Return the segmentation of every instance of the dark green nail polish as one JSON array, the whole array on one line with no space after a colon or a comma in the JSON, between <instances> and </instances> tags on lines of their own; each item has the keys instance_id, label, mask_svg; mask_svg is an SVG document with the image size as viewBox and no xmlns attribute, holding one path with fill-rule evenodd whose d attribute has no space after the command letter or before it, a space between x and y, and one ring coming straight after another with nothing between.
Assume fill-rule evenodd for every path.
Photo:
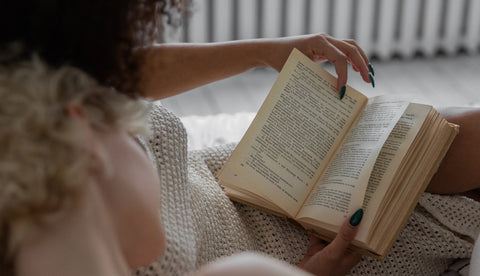
<instances>
[{"instance_id":1,"label":"dark green nail polish","mask_svg":"<svg viewBox=\"0 0 480 276\"><path fill-rule=\"evenodd\" d=\"M342 86L340 94L340 100L342 100L344 98L346 90L346 86L344 86L346 85Z\"/></svg>"},{"instance_id":2,"label":"dark green nail polish","mask_svg":"<svg viewBox=\"0 0 480 276\"><path fill-rule=\"evenodd\" d=\"M371 83L374 89L375 85L374 79L372 75L372 74L369 74L369 76Z\"/></svg>"},{"instance_id":3,"label":"dark green nail polish","mask_svg":"<svg viewBox=\"0 0 480 276\"><path fill-rule=\"evenodd\" d=\"M359 209L353 214L349 222L351 226L356 226L361 222L363 215L364 214L363 209Z\"/></svg>"},{"instance_id":4,"label":"dark green nail polish","mask_svg":"<svg viewBox=\"0 0 480 276\"><path fill-rule=\"evenodd\" d=\"M373 76L375 75L373 67L369 62L368 67L370 71Z\"/></svg>"}]
</instances>

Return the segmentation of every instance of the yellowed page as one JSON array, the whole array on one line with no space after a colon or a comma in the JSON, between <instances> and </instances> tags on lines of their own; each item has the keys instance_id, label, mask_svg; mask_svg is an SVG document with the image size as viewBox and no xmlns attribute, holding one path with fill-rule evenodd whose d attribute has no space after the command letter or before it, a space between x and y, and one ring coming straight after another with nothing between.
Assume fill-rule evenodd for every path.
<instances>
[{"instance_id":1,"label":"yellowed page","mask_svg":"<svg viewBox=\"0 0 480 276\"><path fill-rule=\"evenodd\" d=\"M341 101L335 87L336 79L315 63L295 49L291 54L255 119L219 175L219 183L227 187L248 190L280 206L291 216L295 215L337 146L367 101L366 96L348 86L346 96Z\"/></svg>"},{"instance_id":2,"label":"yellowed page","mask_svg":"<svg viewBox=\"0 0 480 276\"><path fill-rule=\"evenodd\" d=\"M382 148L372 171L367 188L363 205L365 211L361 226L355 239L366 241L368 237L370 225L373 223L376 213L388 188L394 177L396 171L406 154L432 108L431 106L418 104L410 104L395 127Z\"/></svg>"},{"instance_id":3,"label":"yellowed page","mask_svg":"<svg viewBox=\"0 0 480 276\"><path fill-rule=\"evenodd\" d=\"M297 216L298 219L309 218L329 224L340 226L347 217L362 206L365 193L371 172L382 147L386 140L408 105L408 102L383 96L370 99L368 104L364 111L333 158L329 166Z\"/></svg>"}]
</instances>

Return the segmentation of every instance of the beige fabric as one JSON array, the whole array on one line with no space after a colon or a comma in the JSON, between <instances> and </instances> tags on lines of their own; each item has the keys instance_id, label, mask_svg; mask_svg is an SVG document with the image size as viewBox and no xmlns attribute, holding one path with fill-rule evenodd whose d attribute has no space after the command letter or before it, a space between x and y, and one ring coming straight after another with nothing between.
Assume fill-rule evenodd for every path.
<instances>
[{"instance_id":1,"label":"beige fabric","mask_svg":"<svg viewBox=\"0 0 480 276\"><path fill-rule=\"evenodd\" d=\"M226 160L234 147L233 144L187 153L186 132L178 118L161 107L157 105L152 111L150 121L153 132L148 141L155 158L162 185L162 199L161 206L167 234L167 248L165 254L152 264L134 272L135 275L183 275L216 258L247 250L264 253L293 264L299 263L308 246L308 236L287 224L284 220L243 205L231 202L224 194L216 182L214 176ZM433 195L425 193L422 197L418 206L386 259L382 261L364 257L361 263L351 272L355 275L439 275L455 258L469 258L474 244L461 237L477 238L480 227L480 205L476 202L462 197Z\"/></svg>"}]
</instances>

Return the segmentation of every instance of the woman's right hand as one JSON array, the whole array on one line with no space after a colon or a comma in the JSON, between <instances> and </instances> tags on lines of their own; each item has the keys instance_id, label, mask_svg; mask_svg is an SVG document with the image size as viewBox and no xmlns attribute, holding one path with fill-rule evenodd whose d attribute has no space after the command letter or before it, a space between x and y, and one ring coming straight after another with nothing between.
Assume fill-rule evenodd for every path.
<instances>
[{"instance_id":1,"label":"woman's right hand","mask_svg":"<svg viewBox=\"0 0 480 276\"><path fill-rule=\"evenodd\" d=\"M309 57L312 61L317 62L328 61L334 64L337 75L337 88L340 93L342 87L346 86L348 71L348 62L352 65L354 71L359 72L364 81L373 85L374 77L373 69L367 56L360 46L354 40L346 39L348 40L337 39L326 34L313 34L311 35L306 35L269 39L263 40L269 45L267 53L264 57L264 64L280 71L294 47Z\"/></svg>"},{"instance_id":2,"label":"woman's right hand","mask_svg":"<svg viewBox=\"0 0 480 276\"><path fill-rule=\"evenodd\" d=\"M349 220L345 221L336 237L331 243L327 245L319 239L313 236L311 237L310 246L305 257L299 265L299 267L315 275L346 275L361 259L361 255L347 248L353 240L358 230L358 226L363 216L363 210L360 209L355 212Z\"/></svg>"}]
</instances>

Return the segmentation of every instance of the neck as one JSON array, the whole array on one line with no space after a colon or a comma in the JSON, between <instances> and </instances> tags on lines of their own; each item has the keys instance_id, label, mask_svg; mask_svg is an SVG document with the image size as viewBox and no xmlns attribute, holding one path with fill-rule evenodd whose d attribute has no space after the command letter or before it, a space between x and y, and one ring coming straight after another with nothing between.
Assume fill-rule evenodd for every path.
<instances>
[{"instance_id":1,"label":"neck","mask_svg":"<svg viewBox=\"0 0 480 276\"><path fill-rule=\"evenodd\" d=\"M35 236L27 240L21 245L15 261L16 275L129 275L129 270L118 241L118 238L112 223L95 185L87 185L85 193L81 195L75 206L70 209L58 220L42 227Z\"/></svg>"}]
</instances>

